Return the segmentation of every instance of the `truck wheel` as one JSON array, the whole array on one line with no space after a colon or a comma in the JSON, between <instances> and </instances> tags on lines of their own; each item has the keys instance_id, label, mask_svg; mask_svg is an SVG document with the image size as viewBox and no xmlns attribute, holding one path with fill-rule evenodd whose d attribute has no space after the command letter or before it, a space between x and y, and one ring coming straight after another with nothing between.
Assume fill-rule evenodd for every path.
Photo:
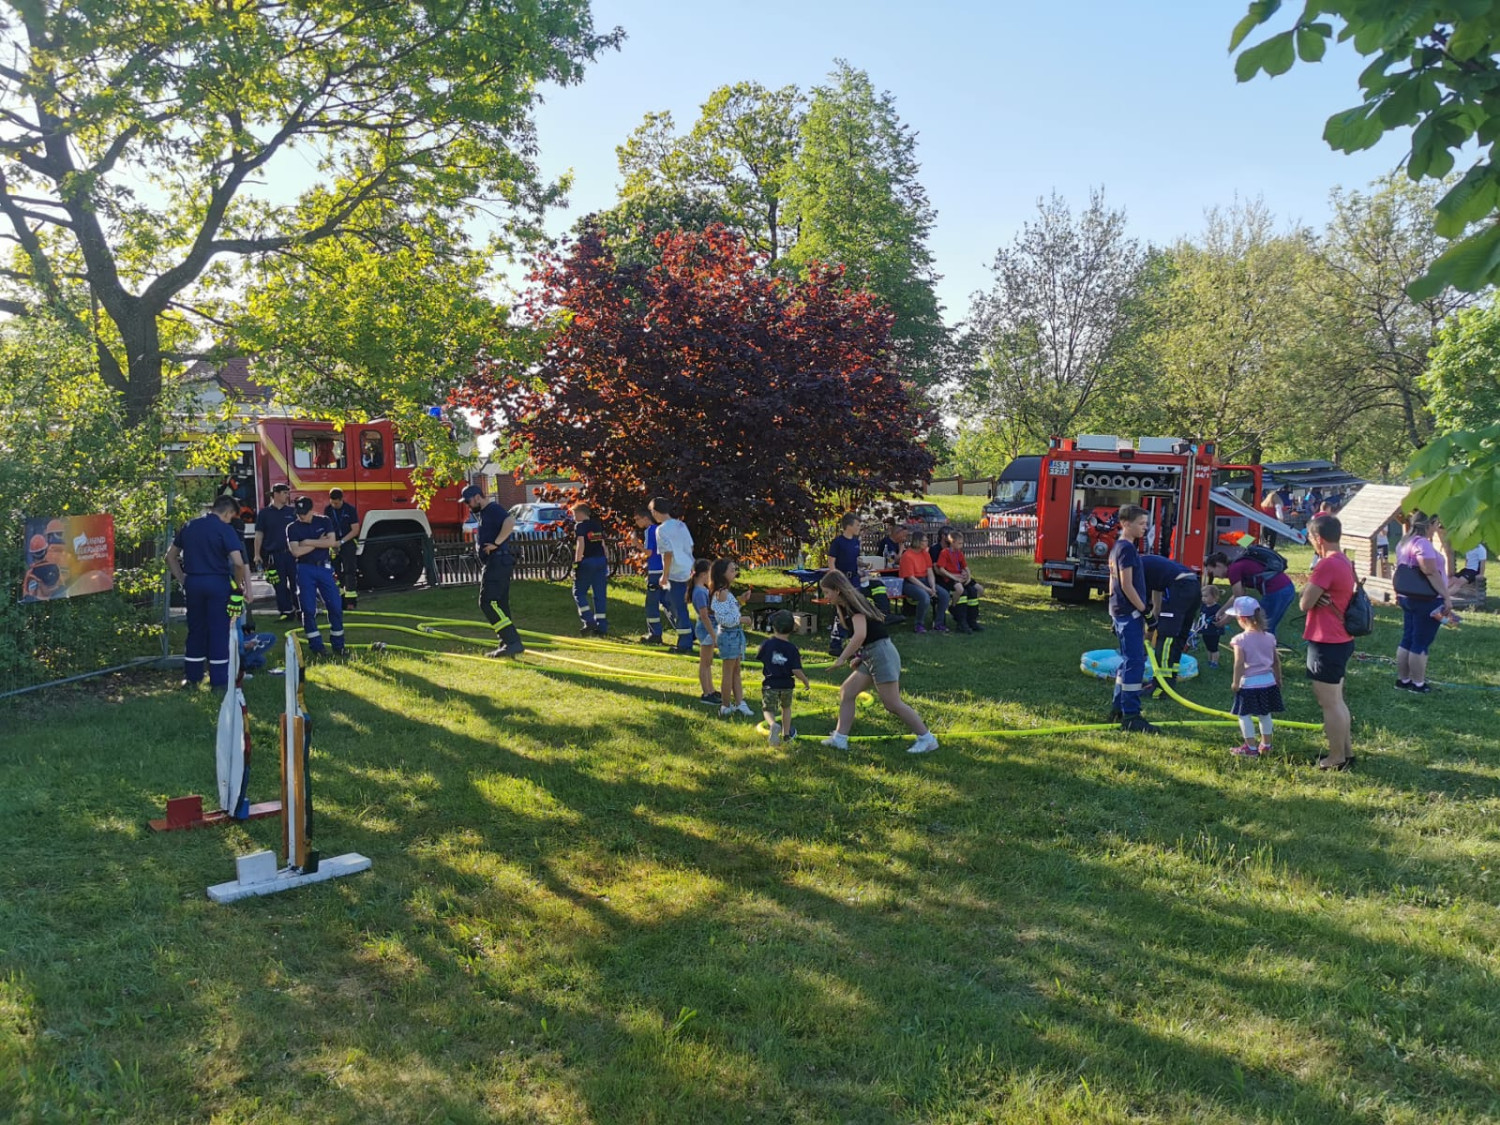
<instances>
[{"instance_id":1,"label":"truck wheel","mask_svg":"<svg viewBox=\"0 0 1500 1125\"><path fill-rule=\"evenodd\" d=\"M1085 604L1089 601L1090 589L1085 584L1071 587L1054 586L1050 587L1052 599L1063 604Z\"/></svg>"},{"instance_id":2,"label":"truck wheel","mask_svg":"<svg viewBox=\"0 0 1500 1125\"><path fill-rule=\"evenodd\" d=\"M391 539L375 539L367 542L360 558L360 570L371 588L408 587L414 585L423 572L421 547L415 542L391 537Z\"/></svg>"}]
</instances>

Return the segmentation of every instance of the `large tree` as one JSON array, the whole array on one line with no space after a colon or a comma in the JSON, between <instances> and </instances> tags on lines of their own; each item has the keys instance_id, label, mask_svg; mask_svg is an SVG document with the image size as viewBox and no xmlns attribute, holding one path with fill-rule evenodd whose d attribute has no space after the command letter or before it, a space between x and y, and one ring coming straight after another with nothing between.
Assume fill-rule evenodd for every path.
<instances>
[{"instance_id":1,"label":"large tree","mask_svg":"<svg viewBox=\"0 0 1500 1125\"><path fill-rule=\"evenodd\" d=\"M650 495L662 492L684 500L700 552L732 552L743 561L766 557L778 535L804 540L814 526L843 510L920 491L930 476L933 458L920 442L932 421L916 409L893 365L889 314L870 294L848 288L836 267L814 267L806 281L775 277L733 232L714 226L707 231L661 235L654 263L620 263L599 231L584 233L566 254L546 257L521 305L538 335L530 356L485 363L457 398L492 427L502 422L512 450L527 452L532 469L575 478L606 519L621 523Z\"/></svg>"},{"instance_id":2,"label":"large tree","mask_svg":"<svg viewBox=\"0 0 1500 1125\"><path fill-rule=\"evenodd\" d=\"M1441 432L1456 430L1478 430L1500 420L1500 293L1484 304L1461 311L1441 328L1421 383L1429 398L1429 407Z\"/></svg>"},{"instance_id":3,"label":"large tree","mask_svg":"<svg viewBox=\"0 0 1500 1125\"><path fill-rule=\"evenodd\" d=\"M1011 246L998 250L992 269L996 283L989 293L976 296L971 315L971 346L976 357L960 391L960 401L976 414L1019 429L1031 443L1042 447L1052 435L1070 435L1101 398L1123 383L1136 322L1133 315L1147 255L1127 234L1125 212L1106 207L1102 190L1092 191L1089 205L1076 219L1068 203L1056 194L1038 202L1037 218L1027 222Z\"/></svg>"},{"instance_id":4,"label":"large tree","mask_svg":"<svg viewBox=\"0 0 1500 1125\"><path fill-rule=\"evenodd\" d=\"M22 316L43 309L91 343L102 382L123 399L127 423L150 417L163 391L164 337L180 317L195 335L205 303L231 279L213 264L296 250L346 231L373 202L458 225L481 207L497 207L510 234L525 235L560 190L537 175L531 114L541 82L575 83L589 60L621 37L594 33L586 0L462 0L442 5L287 5L266 0L192 6L125 1L105 6L6 0L0 10L5 60L0 66L0 222L15 250L0 273L8 288L0 308ZM315 166L318 187L299 196L291 186Z\"/></svg>"},{"instance_id":5,"label":"large tree","mask_svg":"<svg viewBox=\"0 0 1500 1125\"><path fill-rule=\"evenodd\" d=\"M799 222L799 236L787 257L803 268L815 262L840 263L852 282L878 295L895 314L893 333L904 373L920 386L931 387L946 375L948 336L935 290L938 279L927 244L936 216L918 176L915 132L900 121L892 94L876 91L867 74L839 61L827 84L816 88L801 124L801 144L785 171L787 205Z\"/></svg>"}]
</instances>

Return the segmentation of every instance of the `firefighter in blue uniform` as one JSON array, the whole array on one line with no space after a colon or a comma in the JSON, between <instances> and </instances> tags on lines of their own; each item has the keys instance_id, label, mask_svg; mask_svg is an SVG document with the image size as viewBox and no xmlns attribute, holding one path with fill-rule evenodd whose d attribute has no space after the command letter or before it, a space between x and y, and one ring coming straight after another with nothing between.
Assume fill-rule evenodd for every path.
<instances>
[{"instance_id":1,"label":"firefighter in blue uniform","mask_svg":"<svg viewBox=\"0 0 1500 1125\"><path fill-rule=\"evenodd\" d=\"M312 652L321 656L326 653L318 626L318 600L320 596L328 613L330 639L335 656L344 653L344 637L342 604L330 557L338 539L332 524L326 517L314 515L312 498L303 496L294 502L295 520L287 530L288 550L297 560L298 595L302 610L304 633Z\"/></svg>"},{"instance_id":2,"label":"firefighter in blue uniform","mask_svg":"<svg viewBox=\"0 0 1500 1125\"><path fill-rule=\"evenodd\" d=\"M357 543L360 527L360 519L356 508L345 500L342 489L334 488L329 491L330 503L325 508L324 515L332 524L339 541L333 560L335 571L338 576L344 608L351 611L357 609L358 587L358 564Z\"/></svg>"},{"instance_id":3,"label":"firefighter in blue uniform","mask_svg":"<svg viewBox=\"0 0 1500 1125\"><path fill-rule=\"evenodd\" d=\"M515 657L524 652L524 646L510 614L509 592L514 568L514 558L511 540L516 519L495 500L487 497L479 486L471 484L463 489L460 497L478 519L474 545L483 570L479 602L481 610L495 631L500 644L487 655L494 657Z\"/></svg>"},{"instance_id":4,"label":"firefighter in blue uniform","mask_svg":"<svg viewBox=\"0 0 1500 1125\"><path fill-rule=\"evenodd\" d=\"M230 525L238 513L238 502L231 496L220 496L209 513L189 522L178 532L165 557L172 575L183 585L186 596L187 624L183 687L197 687L207 673L211 688L227 688L231 621L244 611L243 592L249 585L249 570L244 560L243 542Z\"/></svg>"},{"instance_id":5,"label":"firefighter in blue uniform","mask_svg":"<svg viewBox=\"0 0 1500 1125\"><path fill-rule=\"evenodd\" d=\"M296 517L290 503L290 489L286 483L277 483L271 487L271 503L257 511L255 518L256 532L254 538L252 555L254 564L262 568L267 581L274 590L280 621L297 620L296 563L287 549L287 530Z\"/></svg>"}]
</instances>

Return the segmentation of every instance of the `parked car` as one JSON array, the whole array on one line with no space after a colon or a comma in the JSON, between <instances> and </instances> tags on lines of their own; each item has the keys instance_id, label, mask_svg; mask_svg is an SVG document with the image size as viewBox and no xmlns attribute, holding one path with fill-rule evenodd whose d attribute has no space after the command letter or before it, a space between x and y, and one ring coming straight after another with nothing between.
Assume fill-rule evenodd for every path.
<instances>
[{"instance_id":1,"label":"parked car","mask_svg":"<svg viewBox=\"0 0 1500 1125\"><path fill-rule=\"evenodd\" d=\"M908 512L905 524L908 528L926 531L936 530L947 526L950 520L938 505L931 503L919 503L911 506Z\"/></svg>"},{"instance_id":2,"label":"parked car","mask_svg":"<svg viewBox=\"0 0 1500 1125\"><path fill-rule=\"evenodd\" d=\"M508 512L516 518L515 532L520 533L533 533L554 534L560 537L570 534L573 521L568 510L556 504L534 503L515 504Z\"/></svg>"}]
</instances>

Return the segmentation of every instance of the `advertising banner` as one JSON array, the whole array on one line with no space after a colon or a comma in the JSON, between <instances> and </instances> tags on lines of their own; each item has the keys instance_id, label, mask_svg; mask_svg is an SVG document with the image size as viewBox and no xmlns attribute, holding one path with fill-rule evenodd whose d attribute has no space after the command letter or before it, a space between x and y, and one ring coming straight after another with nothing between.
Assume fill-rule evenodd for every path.
<instances>
[{"instance_id":1,"label":"advertising banner","mask_svg":"<svg viewBox=\"0 0 1500 1125\"><path fill-rule=\"evenodd\" d=\"M113 517L109 513L58 518L38 517L25 520L23 540L25 567L20 602L27 603L72 597L109 590L113 587L115 558Z\"/></svg>"}]
</instances>

